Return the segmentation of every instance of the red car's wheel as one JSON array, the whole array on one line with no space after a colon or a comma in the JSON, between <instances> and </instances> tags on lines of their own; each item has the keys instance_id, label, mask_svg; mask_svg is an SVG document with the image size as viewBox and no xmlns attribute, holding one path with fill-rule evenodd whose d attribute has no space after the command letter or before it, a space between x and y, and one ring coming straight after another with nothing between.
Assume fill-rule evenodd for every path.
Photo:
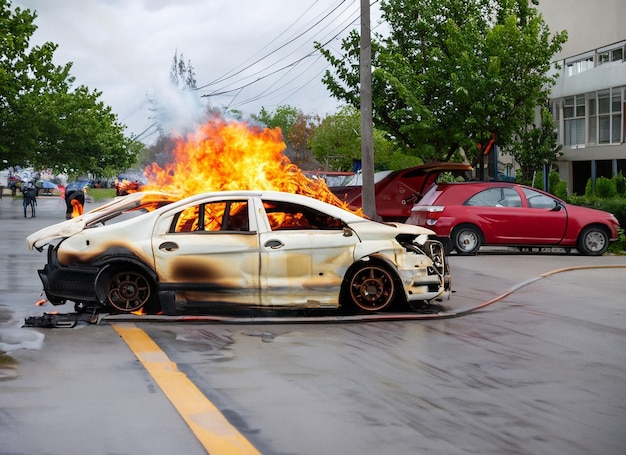
<instances>
[{"instance_id":1,"label":"red car's wheel","mask_svg":"<svg viewBox=\"0 0 626 455\"><path fill-rule=\"evenodd\" d=\"M578 239L577 248L581 254L590 255L601 255L605 253L609 245L609 237L606 229L600 226L588 226L582 230Z\"/></svg>"},{"instance_id":2,"label":"red car's wheel","mask_svg":"<svg viewBox=\"0 0 626 455\"><path fill-rule=\"evenodd\" d=\"M454 247L459 255L472 255L477 253L482 243L482 236L480 230L476 227L472 225L462 225L455 228L452 233L451 237Z\"/></svg>"}]
</instances>

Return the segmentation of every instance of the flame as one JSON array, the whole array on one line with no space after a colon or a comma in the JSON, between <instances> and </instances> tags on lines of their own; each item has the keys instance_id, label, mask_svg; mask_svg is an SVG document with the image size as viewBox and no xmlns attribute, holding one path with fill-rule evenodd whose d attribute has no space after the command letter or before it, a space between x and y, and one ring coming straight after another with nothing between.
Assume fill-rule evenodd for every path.
<instances>
[{"instance_id":1,"label":"flame","mask_svg":"<svg viewBox=\"0 0 626 455\"><path fill-rule=\"evenodd\" d=\"M216 115L185 138L176 139L172 160L162 167L154 162L143 171L149 183L141 187L142 191L157 190L170 192L185 197L202 192L236 190L269 190L300 194L312 197L346 209L349 207L330 191L324 180L308 178L299 167L292 163L283 153L286 147L279 128L272 129L258 127L242 121L228 121Z\"/></svg>"},{"instance_id":2,"label":"flame","mask_svg":"<svg viewBox=\"0 0 626 455\"><path fill-rule=\"evenodd\" d=\"M47 301L47 299L42 299L35 302L36 307L37 306L43 306Z\"/></svg>"},{"instance_id":3,"label":"flame","mask_svg":"<svg viewBox=\"0 0 626 455\"><path fill-rule=\"evenodd\" d=\"M84 206L76 199L72 199L71 202L72 208L72 212L71 217L74 218L79 216L83 214L84 210Z\"/></svg>"}]
</instances>

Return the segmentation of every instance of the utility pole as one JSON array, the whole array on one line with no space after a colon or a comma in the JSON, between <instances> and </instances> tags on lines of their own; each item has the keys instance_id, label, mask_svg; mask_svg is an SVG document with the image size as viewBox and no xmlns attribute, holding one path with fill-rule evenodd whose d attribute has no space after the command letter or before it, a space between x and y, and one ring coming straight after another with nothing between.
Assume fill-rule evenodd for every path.
<instances>
[{"instance_id":1,"label":"utility pole","mask_svg":"<svg viewBox=\"0 0 626 455\"><path fill-rule=\"evenodd\" d=\"M361 0L361 28L360 51L360 116L361 138L362 176L362 208L365 215L372 219L377 219L374 180L373 122L372 117L372 84L371 51L370 6L370 0Z\"/></svg>"}]
</instances>

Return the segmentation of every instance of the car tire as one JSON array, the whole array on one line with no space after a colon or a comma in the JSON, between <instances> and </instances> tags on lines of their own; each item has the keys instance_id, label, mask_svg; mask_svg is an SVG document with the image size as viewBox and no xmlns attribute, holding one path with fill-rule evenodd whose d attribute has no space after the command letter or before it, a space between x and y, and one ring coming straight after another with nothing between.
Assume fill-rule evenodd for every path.
<instances>
[{"instance_id":1,"label":"car tire","mask_svg":"<svg viewBox=\"0 0 626 455\"><path fill-rule=\"evenodd\" d=\"M397 285L394 275L385 267L376 263L368 262L357 267L349 276L347 282L347 295L350 302L358 311L369 313L385 310L393 303L397 295Z\"/></svg>"},{"instance_id":2,"label":"car tire","mask_svg":"<svg viewBox=\"0 0 626 455\"><path fill-rule=\"evenodd\" d=\"M156 299L156 292L151 280L144 271L136 269L129 269L112 274L106 285L106 301L107 305L123 313L127 313L140 311L153 312Z\"/></svg>"},{"instance_id":3,"label":"car tire","mask_svg":"<svg viewBox=\"0 0 626 455\"><path fill-rule=\"evenodd\" d=\"M482 240L482 235L479 229L472 225L462 225L457 227L453 230L451 238L455 249L459 255L472 255L476 254L481 246Z\"/></svg>"},{"instance_id":4,"label":"car tire","mask_svg":"<svg viewBox=\"0 0 626 455\"><path fill-rule=\"evenodd\" d=\"M599 256L605 253L608 248L610 239L606 229L600 226L588 226L582 230L579 236L577 244L577 248L581 254L588 255Z\"/></svg>"}]
</instances>

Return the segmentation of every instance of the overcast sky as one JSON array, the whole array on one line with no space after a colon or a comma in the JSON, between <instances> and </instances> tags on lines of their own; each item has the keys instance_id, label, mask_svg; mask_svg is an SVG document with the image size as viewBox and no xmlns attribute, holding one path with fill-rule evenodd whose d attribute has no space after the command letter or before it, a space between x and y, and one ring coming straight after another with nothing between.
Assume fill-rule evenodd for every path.
<instances>
[{"instance_id":1,"label":"overcast sky","mask_svg":"<svg viewBox=\"0 0 626 455\"><path fill-rule=\"evenodd\" d=\"M332 99L320 80L328 64L313 48L313 41L319 41L338 52L341 39L352 29L360 29L360 0L232 0L228 1L184 0L13 0L13 6L35 10L38 29L31 40L33 46L49 41L58 44L54 63L63 64L73 61L72 74L76 79L76 85L85 85L103 92L101 100L112 108L131 133L148 142L155 138L152 114L149 108L149 96L170 107L172 124L166 127L181 128L188 124L199 102L204 103L209 99L213 107L237 109L248 115L258 113L263 106L270 112L280 105L289 105L300 109L306 114L317 114L323 117L336 111L339 102ZM170 68L176 50L193 65L199 91L183 103L179 98L174 102L168 94L171 88L169 81ZM372 26L376 26L377 8L372 6ZM196 95L212 95L202 99Z\"/></svg>"}]
</instances>

